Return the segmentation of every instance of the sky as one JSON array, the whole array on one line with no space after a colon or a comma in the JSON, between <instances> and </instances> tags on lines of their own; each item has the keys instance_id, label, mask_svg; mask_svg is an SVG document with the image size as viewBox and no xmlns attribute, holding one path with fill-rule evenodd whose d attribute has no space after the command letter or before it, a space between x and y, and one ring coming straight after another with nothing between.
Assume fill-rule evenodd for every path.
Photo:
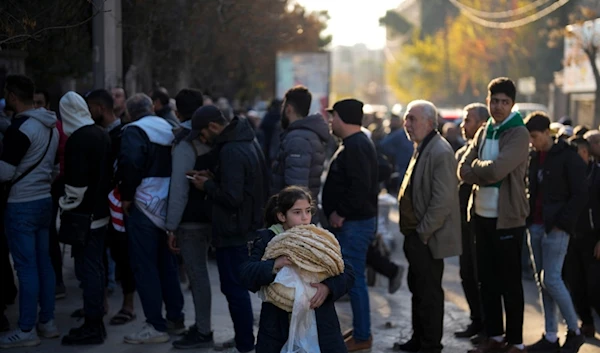
<instances>
[{"instance_id":1,"label":"sky","mask_svg":"<svg viewBox=\"0 0 600 353\"><path fill-rule=\"evenodd\" d=\"M328 10L331 19L328 22L328 28L325 33L333 35L332 45L336 46L340 45L351 46L362 42L372 49L376 49L383 48L385 43L385 28L379 26L379 18L383 17L387 10L396 8L404 0L295 0L309 11Z\"/></svg>"}]
</instances>

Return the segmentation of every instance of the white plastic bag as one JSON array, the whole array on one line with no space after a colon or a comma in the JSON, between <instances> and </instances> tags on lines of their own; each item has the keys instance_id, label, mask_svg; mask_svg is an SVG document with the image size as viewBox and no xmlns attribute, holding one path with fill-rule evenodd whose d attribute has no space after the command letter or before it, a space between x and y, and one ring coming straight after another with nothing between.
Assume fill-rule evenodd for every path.
<instances>
[{"instance_id":1,"label":"white plastic bag","mask_svg":"<svg viewBox=\"0 0 600 353\"><path fill-rule=\"evenodd\" d=\"M321 353L318 340L315 310L310 309L310 301L316 293L316 289L310 286L311 282L315 283L317 278L301 278L292 266L284 266L278 273L274 281L290 288L295 288L295 297L290 324L288 340L282 349L280 353Z\"/></svg>"}]
</instances>

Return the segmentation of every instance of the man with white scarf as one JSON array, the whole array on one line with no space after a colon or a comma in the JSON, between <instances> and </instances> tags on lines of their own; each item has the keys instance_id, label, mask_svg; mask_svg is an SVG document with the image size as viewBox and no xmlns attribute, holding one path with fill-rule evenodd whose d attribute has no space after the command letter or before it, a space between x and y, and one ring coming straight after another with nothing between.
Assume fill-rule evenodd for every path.
<instances>
[{"instance_id":1,"label":"man with white scarf","mask_svg":"<svg viewBox=\"0 0 600 353\"><path fill-rule=\"evenodd\" d=\"M73 227L74 217L86 217L91 220L85 241L80 245L73 245L76 272L83 288L83 294L85 321L81 327L72 330L62 340L62 345L79 345L102 344L106 336L106 331L103 323L105 278L103 260L104 243L109 221L108 195L111 177L110 138L103 129L95 125L84 99L75 92L69 92L60 99L60 111L62 118L64 131L68 138L65 149L65 195L59 199L62 227Z\"/></svg>"}]
</instances>

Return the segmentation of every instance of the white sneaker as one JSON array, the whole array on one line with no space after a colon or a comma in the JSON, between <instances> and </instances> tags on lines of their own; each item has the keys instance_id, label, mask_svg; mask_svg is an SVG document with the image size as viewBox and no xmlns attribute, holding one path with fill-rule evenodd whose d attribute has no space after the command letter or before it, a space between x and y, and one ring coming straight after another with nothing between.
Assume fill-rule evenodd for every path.
<instances>
[{"instance_id":1,"label":"white sneaker","mask_svg":"<svg viewBox=\"0 0 600 353\"><path fill-rule=\"evenodd\" d=\"M145 324L141 331L124 337L124 342L132 344L142 344L163 343L168 342L170 338L169 334L165 332L161 332L156 330L153 326L149 324Z\"/></svg>"},{"instance_id":2,"label":"white sneaker","mask_svg":"<svg viewBox=\"0 0 600 353\"><path fill-rule=\"evenodd\" d=\"M56 338L60 336L60 333L56 325L54 320L51 320L46 323L45 324L40 322L37 326L37 331L39 335L40 336L46 338Z\"/></svg>"},{"instance_id":3,"label":"white sneaker","mask_svg":"<svg viewBox=\"0 0 600 353\"><path fill-rule=\"evenodd\" d=\"M31 347L39 345L41 342L35 330L31 330L30 332L24 332L19 328L8 333L1 337L0 338L0 348L4 349L20 347Z\"/></svg>"}]
</instances>

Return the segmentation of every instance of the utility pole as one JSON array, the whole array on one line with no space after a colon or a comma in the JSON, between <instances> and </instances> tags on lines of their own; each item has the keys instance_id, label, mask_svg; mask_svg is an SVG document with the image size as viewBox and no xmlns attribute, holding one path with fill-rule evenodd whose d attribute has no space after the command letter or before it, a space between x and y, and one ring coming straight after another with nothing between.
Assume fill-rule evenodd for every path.
<instances>
[{"instance_id":1,"label":"utility pole","mask_svg":"<svg viewBox=\"0 0 600 353\"><path fill-rule=\"evenodd\" d=\"M122 49L121 0L93 0L93 12L95 15L92 21L93 38L93 67L94 89L107 89L118 85L122 85L123 78L122 59Z\"/></svg>"}]
</instances>

